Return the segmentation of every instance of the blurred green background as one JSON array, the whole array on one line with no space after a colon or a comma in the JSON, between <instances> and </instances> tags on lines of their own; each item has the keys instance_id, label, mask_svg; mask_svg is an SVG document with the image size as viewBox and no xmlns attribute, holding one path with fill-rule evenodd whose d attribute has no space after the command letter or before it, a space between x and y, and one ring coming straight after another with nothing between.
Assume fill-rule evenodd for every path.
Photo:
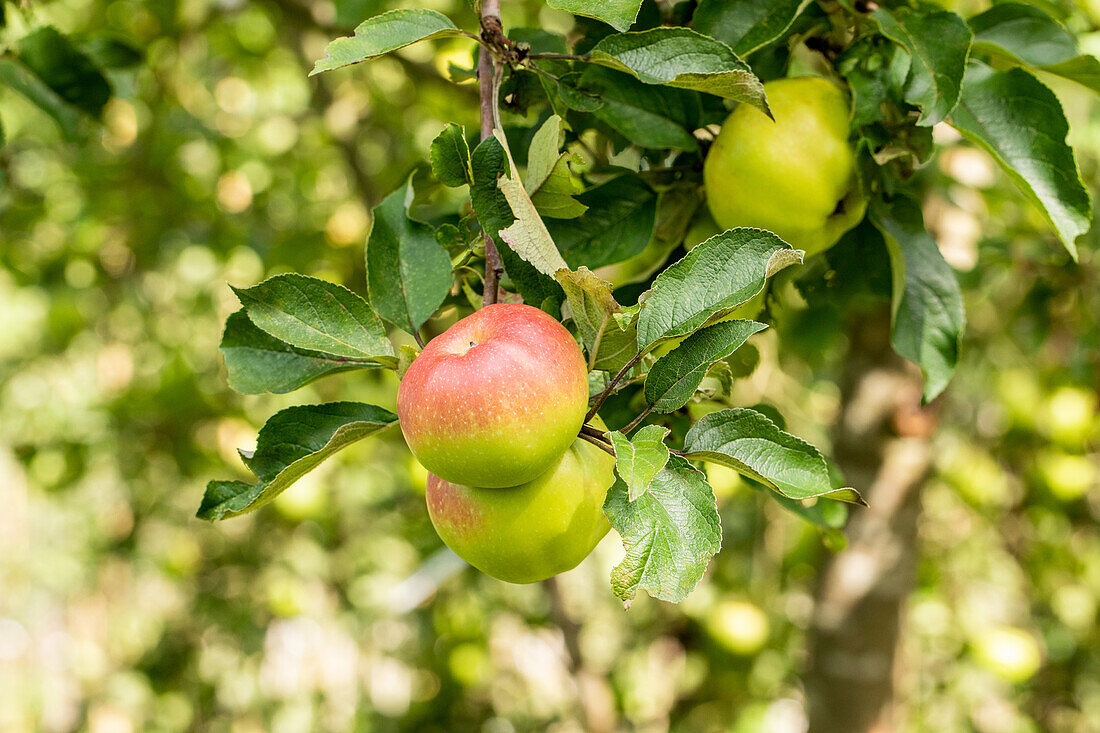
<instances>
[{"instance_id":1,"label":"blurred green background","mask_svg":"<svg viewBox=\"0 0 1100 733\"><path fill-rule=\"evenodd\" d=\"M0 709L0 731L56 731L555 730L804 731L808 629L823 546L817 533L732 475L711 471L723 515L724 546L698 590L680 607L640 598L625 612L608 589L608 572L623 552L613 532L588 561L550 586L511 586L466 568L442 548L423 506L424 479L396 432L348 448L260 512L214 525L192 518L208 479L246 473L237 456L272 412L295 403L349 399L394 406L396 377L362 372L325 379L291 396L243 397L229 391L217 347L225 317L236 308L228 283L250 285L276 272L295 271L336 280L362 292L362 248L371 206L402 181L446 120L476 127L476 90L447 81L447 62L469 63L469 43L421 44L392 57L311 80L305 75L328 38L395 4L373 0L57 0L8 11L8 35L27 22L54 25L76 39L111 34L141 48L147 58L133 69L109 72L115 95L81 142L65 142L49 119L19 96L0 89L0 118L8 140L0 152ZM898 706L907 731L1100 731L1100 415L1100 270L1095 233L1082 242L1080 264L1072 263L1032 209L983 155L937 130L942 149L921 175L927 220L966 290L969 324L959 373L942 403L934 475L923 490L917 585L903 620ZM786 414L790 429L825 447L838 414L844 338L831 332L778 353L773 334L757 339L762 364L736 388L739 404L770 403ZM1100 162L1100 107L1084 90L1048 78L1067 107L1083 174L1096 195ZM503 3L505 23L568 31L570 18L535 1ZM1100 51L1100 5L1073 8L1086 50ZM474 13L463 0L399 3L437 8L472 29Z\"/></svg>"}]
</instances>

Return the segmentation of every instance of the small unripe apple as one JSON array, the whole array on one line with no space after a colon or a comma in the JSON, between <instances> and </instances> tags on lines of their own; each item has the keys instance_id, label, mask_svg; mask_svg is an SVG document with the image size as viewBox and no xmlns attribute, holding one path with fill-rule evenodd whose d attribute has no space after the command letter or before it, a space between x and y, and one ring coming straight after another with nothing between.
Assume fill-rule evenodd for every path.
<instances>
[{"instance_id":1,"label":"small unripe apple","mask_svg":"<svg viewBox=\"0 0 1100 733\"><path fill-rule=\"evenodd\" d=\"M576 439L551 468L533 480L517 486L501 488L479 488L447 482L433 475L429 476L426 498L429 514L438 534L447 546L470 564L488 575L512 583L536 582L576 567L609 531L609 523L601 511L606 493L614 481L615 457L585 441ZM592 423L604 430L604 424L595 416Z\"/></svg>"},{"instance_id":2,"label":"small unripe apple","mask_svg":"<svg viewBox=\"0 0 1100 733\"><path fill-rule=\"evenodd\" d=\"M396 403L401 429L412 453L429 472L450 482L483 487L507 487L525 483L544 473L575 440L587 410L589 391L586 362L576 341L563 325L539 309L521 304L494 304L459 321L427 344L403 376Z\"/></svg>"},{"instance_id":3,"label":"small unripe apple","mask_svg":"<svg viewBox=\"0 0 1100 733\"><path fill-rule=\"evenodd\" d=\"M849 105L841 89L825 78L805 77L774 80L763 85L775 121L750 105L740 104L728 117L707 156L704 167L708 206L720 228L755 227L771 231L808 256L832 247L843 233L859 222L866 208L866 201L858 189L856 174L856 155L849 141Z\"/></svg>"},{"instance_id":4,"label":"small unripe apple","mask_svg":"<svg viewBox=\"0 0 1100 733\"><path fill-rule=\"evenodd\" d=\"M706 616L705 624L708 632L714 639L731 652L741 655L752 655L759 651L767 641L769 634L769 621L767 615L751 602L727 599L714 606Z\"/></svg>"},{"instance_id":5,"label":"small unripe apple","mask_svg":"<svg viewBox=\"0 0 1100 733\"><path fill-rule=\"evenodd\" d=\"M1039 643L1033 635L1022 629L1006 626L994 626L984 629L972 642L976 657L983 666L999 676L1011 682L1019 683L1028 680L1041 668L1043 660L1042 650Z\"/></svg>"}]
</instances>

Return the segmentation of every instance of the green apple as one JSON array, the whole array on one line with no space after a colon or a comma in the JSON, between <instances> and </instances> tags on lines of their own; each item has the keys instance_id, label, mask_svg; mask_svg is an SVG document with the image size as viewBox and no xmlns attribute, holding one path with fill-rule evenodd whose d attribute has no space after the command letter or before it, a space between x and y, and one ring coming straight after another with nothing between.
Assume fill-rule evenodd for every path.
<instances>
[{"instance_id":1,"label":"green apple","mask_svg":"<svg viewBox=\"0 0 1100 733\"><path fill-rule=\"evenodd\" d=\"M1096 426L1096 416L1097 394L1090 389L1074 386L1062 386L1055 390L1046 401L1040 414L1040 427L1045 434L1067 447L1076 447L1089 439Z\"/></svg>"},{"instance_id":2,"label":"green apple","mask_svg":"<svg viewBox=\"0 0 1100 733\"><path fill-rule=\"evenodd\" d=\"M845 232L861 220L867 204L858 184L855 150L849 141L849 104L841 88L821 77L801 77L770 81L764 87L775 121L751 105L741 104L729 115L705 160L704 173L708 206L720 228L755 227L771 231L809 256L830 248Z\"/></svg>"},{"instance_id":3,"label":"green apple","mask_svg":"<svg viewBox=\"0 0 1100 733\"><path fill-rule=\"evenodd\" d=\"M1093 460L1086 456L1070 454L1054 448L1040 452L1036 459L1036 466L1042 478L1054 496L1063 501L1073 501L1083 497L1092 487L1100 485L1100 472Z\"/></svg>"},{"instance_id":4,"label":"green apple","mask_svg":"<svg viewBox=\"0 0 1100 733\"><path fill-rule=\"evenodd\" d=\"M1032 677L1042 666L1042 649L1033 635L1022 629L1006 626L996 626L983 629L972 642L976 658L986 669L1011 682L1023 682Z\"/></svg>"},{"instance_id":5,"label":"green apple","mask_svg":"<svg viewBox=\"0 0 1100 733\"><path fill-rule=\"evenodd\" d=\"M731 652L741 655L752 655L759 651L767 641L769 634L769 621L767 615L753 603L737 600L725 600L713 606L706 616L705 625L708 633L713 639Z\"/></svg>"},{"instance_id":6,"label":"green apple","mask_svg":"<svg viewBox=\"0 0 1100 733\"><path fill-rule=\"evenodd\" d=\"M488 575L513 583L532 583L572 569L582 561L611 528L601 509L606 493L614 481L614 457L586 441L576 439L551 468L534 479L517 486L502 488L480 488L448 482L434 475L429 476L426 497L429 514L438 534L447 546L466 561ZM596 416L592 423L603 430L604 424Z\"/></svg>"},{"instance_id":7,"label":"green apple","mask_svg":"<svg viewBox=\"0 0 1100 733\"><path fill-rule=\"evenodd\" d=\"M525 483L546 472L574 442L587 412L589 393L587 366L577 341L561 323L535 307L518 304L496 304L482 308L430 341L409 367L399 386L397 409L401 429L412 453L428 471L447 481L479 487L507 487Z\"/></svg>"}]
</instances>

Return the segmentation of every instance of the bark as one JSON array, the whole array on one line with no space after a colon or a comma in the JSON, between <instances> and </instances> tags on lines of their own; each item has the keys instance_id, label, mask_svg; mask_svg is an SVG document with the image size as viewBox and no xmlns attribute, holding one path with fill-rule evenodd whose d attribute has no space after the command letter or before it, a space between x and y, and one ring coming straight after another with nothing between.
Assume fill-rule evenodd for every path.
<instances>
[{"instance_id":1,"label":"bark","mask_svg":"<svg viewBox=\"0 0 1100 733\"><path fill-rule=\"evenodd\" d=\"M483 140L491 136L497 123L497 99L498 87L496 81L497 67L489 50L483 44L480 48L477 72L479 87L480 111L480 133ZM483 305L494 305L499 299L499 280L503 270L499 254L491 236L487 232L483 236L485 260L485 270L483 294ZM480 12L480 21L483 37L491 36L500 34L499 0L483 0Z\"/></svg>"},{"instance_id":2,"label":"bark","mask_svg":"<svg viewBox=\"0 0 1100 733\"><path fill-rule=\"evenodd\" d=\"M861 489L870 507L854 509L846 531L849 542L845 550L827 559L820 573L810 645L810 668L805 679L810 702L810 733L883 733L897 729L895 686L896 655L906 600L913 586L917 559L917 526L920 504L919 493L931 467L931 435L936 421L932 409L920 407L921 378L918 370L894 354L889 343L889 312L860 317L849 332L852 340L842 379L842 415L834 433L834 455L849 485Z\"/></svg>"}]
</instances>

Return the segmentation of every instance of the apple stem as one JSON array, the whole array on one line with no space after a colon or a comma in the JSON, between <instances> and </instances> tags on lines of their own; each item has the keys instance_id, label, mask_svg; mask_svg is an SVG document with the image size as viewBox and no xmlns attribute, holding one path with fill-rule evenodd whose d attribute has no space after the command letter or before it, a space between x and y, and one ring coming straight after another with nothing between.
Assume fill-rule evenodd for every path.
<instances>
[{"instance_id":1,"label":"apple stem","mask_svg":"<svg viewBox=\"0 0 1100 733\"><path fill-rule=\"evenodd\" d=\"M483 140L491 136L498 119L498 98L500 78L497 66L489 49L483 43L480 48L477 74L479 87L480 111L480 133ZM499 298L499 280L504 268L492 237L486 231L483 235L484 242L485 270L483 293L483 306L495 304ZM483 38L491 25L499 33L500 23L499 10L500 0L482 0L480 12L480 21Z\"/></svg>"}]
</instances>

